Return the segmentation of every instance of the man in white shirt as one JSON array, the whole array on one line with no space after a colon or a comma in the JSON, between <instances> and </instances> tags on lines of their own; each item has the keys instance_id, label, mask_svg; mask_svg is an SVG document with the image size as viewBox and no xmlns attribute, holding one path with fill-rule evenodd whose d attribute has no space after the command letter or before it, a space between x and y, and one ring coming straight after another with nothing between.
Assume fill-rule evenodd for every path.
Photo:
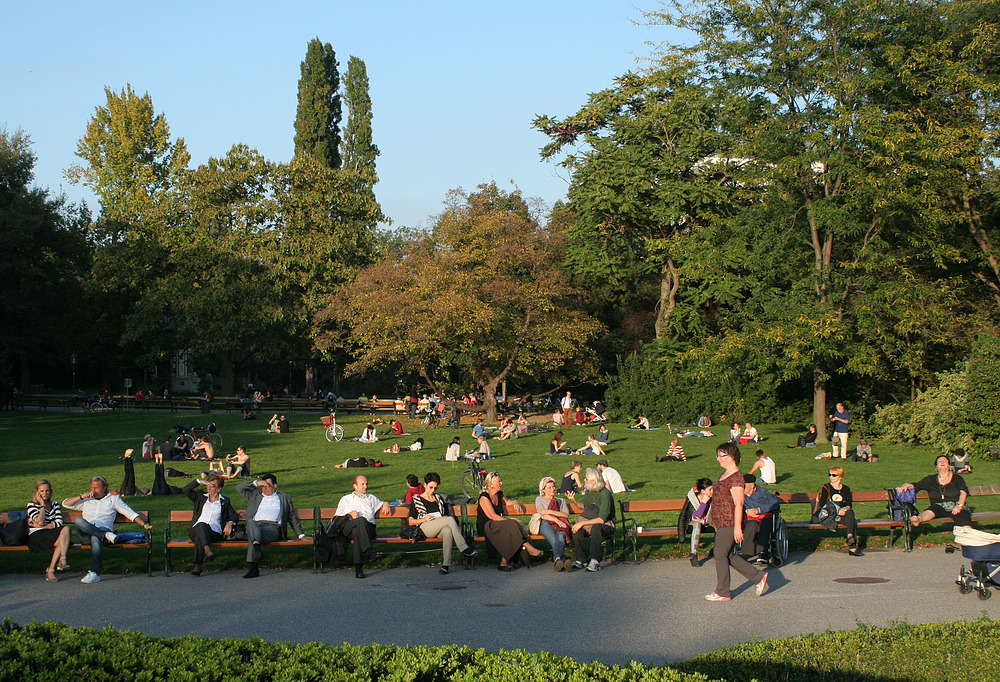
<instances>
[{"instance_id":1,"label":"man in white shirt","mask_svg":"<svg viewBox=\"0 0 1000 682\"><path fill-rule=\"evenodd\" d=\"M244 482L237 485L237 491L247 500L246 525L248 544L247 561L252 565L243 578L254 578L259 576L259 563L263 560L262 544L285 540L287 536L287 525L291 525L299 540L306 538L290 495L277 491L277 480L275 474L265 474L258 480Z\"/></svg>"},{"instance_id":2,"label":"man in white shirt","mask_svg":"<svg viewBox=\"0 0 1000 682\"><path fill-rule=\"evenodd\" d=\"M115 521L119 513L149 531L154 528L143 515L134 511L117 496L109 494L107 480L99 475L91 478L90 492L65 499L62 503L62 508L82 511L82 516L75 520L74 525L83 543L92 545L92 561L91 568L81 581L86 584L99 582L103 561L103 551L104 541L112 545L118 537L113 531Z\"/></svg>"},{"instance_id":3,"label":"man in white shirt","mask_svg":"<svg viewBox=\"0 0 1000 682\"><path fill-rule=\"evenodd\" d=\"M607 460L603 459L597 462L597 467L609 489L615 494L619 494L629 490L625 485L619 472L615 469L609 466Z\"/></svg>"},{"instance_id":4,"label":"man in white shirt","mask_svg":"<svg viewBox=\"0 0 1000 682\"><path fill-rule=\"evenodd\" d=\"M390 505L367 492L368 482L365 476L359 475L354 478L353 492L342 497L338 504L332 526L333 529L353 542L353 557L357 578L364 578L363 565L363 557L373 559L377 556L372 549L371 542L376 535L375 518L380 513L385 516L393 514Z\"/></svg>"},{"instance_id":5,"label":"man in white shirt","mask_svg":"<svg viewBox=\"0 0 1000 682\"><path fill-rule=\"evenodd\" d=\"M572 405L573 403L571 393L567 391L560 404L562 410L563 424L568 427L572 425L573 421L572 416Z\"/></svg>"}]
</instances>

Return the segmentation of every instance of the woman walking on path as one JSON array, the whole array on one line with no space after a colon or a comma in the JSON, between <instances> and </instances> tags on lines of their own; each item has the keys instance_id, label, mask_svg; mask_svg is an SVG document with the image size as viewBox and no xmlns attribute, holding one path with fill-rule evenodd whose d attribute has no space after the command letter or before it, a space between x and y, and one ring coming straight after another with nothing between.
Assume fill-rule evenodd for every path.
<instances>
[{"instance_id":1,"label":"woman walking on path","mask_svg":"<svg viewBox=\"0 0 1000 682\"><path fill-rule=\"evenodd\" d=\"M732 553L734 545L743 541L742 527L744 498L744 478L739 468L740 452L736 443L728 442L717 446L717 459L724 472L714 486L711 516L711 522L715 529L715 541L713 553L717 571L717 588L704 598L709 601L727 601L731 600L730 579L730 567L734 568L750 581L756 582L756 595L761 596L767 588L767 574L755 568L740 556Z\"/></svg>"}]
</instances>

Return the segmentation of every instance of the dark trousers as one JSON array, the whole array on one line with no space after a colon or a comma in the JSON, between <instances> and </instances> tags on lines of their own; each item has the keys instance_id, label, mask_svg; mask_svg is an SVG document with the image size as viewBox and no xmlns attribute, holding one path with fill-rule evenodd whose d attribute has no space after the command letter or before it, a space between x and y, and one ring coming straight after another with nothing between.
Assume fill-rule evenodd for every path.
<instances>
[{"instance_id":1,"label":"dark trousers","mask_svg":"<svg viewBox=\"0 0 1000 682\"><path fill-rule=\"evenodd\" d=\"M372 541L376 536L376 526L370 523L365 519L359 516L357 519L349 519L342 525L341 534L353 542L353 563L360 566L363 562L363 557L372 549Z\"/></svg>"},{"instance_id":2,"label":"dark trousers","mask_svg":"<svg viewBox=\"0 0 1000 682\"><path fill-rule=\"evenodd\" d=\"M763 579L765 573L758 570L738 555L732 553L735 543L733 526L724 528L716 528L714 542L713 555L717 571L717 585L715 593L725 597L731 596L730 582L731 580L730 567L734 568L748 580L756 583Z\"/></svg>"},{"instance_id":3,"label":"dark trousers","mask_svg":"<svg viewBox=\"0 0 1000 682\"><path fill-rule=\"evenodd\" d=\"M103 562L103 547L106 531L85 520L80 516L74 521L74 525L83 544L90 544L92 549L92 563L89 571L100 574Z\"/></svg>"},{"instance_id":4,"label":"dark trousers","mask_svg":"<svg viewBox=\"0 0 1000 682\"><path fill-rule=\"evenodd\" d=\"M770 556L771 539L773 530L774 520L770 515L757 520L747 520L743 526L744 538L740 550L741 554L748 557L759 554L765 558Z\"/></svg>"},{"instance_id":5,"label":"dark trousers","mask_svg":"<svg viewBox=\"0 0 1000 682\"><path fill-rule=\"evenodd\" d=\"M606 524L598 524L582 528L573 535L576 561L585 563L592 559L600 561L602 554L601 550L604 539L614 534L614 527Z\"/></svg>"},{"instance_id":6,"label":"dark trousers","mask_svg":"<svg viewBox=\"0 0 1000 682\"><path fill-rule=\"evenodd\" d=\"M246 519L246 528L248 543L247 561L251 563L255 562L254 553L254 544L266 544L277 541L281 539L281 529L279 523L265 522L258 522L251 519Z\"/></svg>"},{"instance_id":7,"label":"dark trousers","mask_svg":"<svg viewBox=\"0 0 1000 682\"><path fill-rule=\"evenodd\" d=\"M205 552L205 547L213 542L218 542L224 539L223 535L211 529L209 525L205 523L196 523L189 529L189 538L195 543L193 563L199 565L203 564Z\"/></svg>"},{"instance_id":8,"label":"dark trousers","mask_svg":"<svg viewBox=\"0 0 1000 682\"><path fill-rule=\"evenodd\" d=\"M134 469L134 460L130 457L124 458L124 465L125 475L120 490L121 495L131 496L136 494L135 476Z\"/></svg>"}]
</instances>

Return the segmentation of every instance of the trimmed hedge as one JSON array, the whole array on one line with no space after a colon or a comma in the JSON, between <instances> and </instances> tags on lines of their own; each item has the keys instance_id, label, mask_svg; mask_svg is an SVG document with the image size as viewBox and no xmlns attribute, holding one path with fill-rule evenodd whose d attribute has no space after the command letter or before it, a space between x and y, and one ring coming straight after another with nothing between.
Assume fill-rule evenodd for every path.
<instances>
[{"instance_id":1,"label":"trimmed hedge","mask_svg":"<svg viewBox=\"0 0 1000 682\"><path fill-rule=\"evenodd\" d=\"M265 682L292 680L372 680L532 682L600 680L604 682L655 681L684 682L724 680L856 682L878 680L978 682L995 678L1000 665L1000 647L996 646L1000 625L985 618L980 620L919 625L898 624L891 627L858 626L856 630L750 643L713 652L670 667L649 667L634 663L627 667L587 664L547 653L530 654L522 650L491 652L460 647L301 644L272 643L259 639L166 638L112 629L73 628L61 623L33 623L24 627L7 618L0 627L0 680L143 680L170 679L201 681L252 679Z\"/></svg>"},{"instance_id":2,"label":"trimmed hedge","mask_svg":"<svg viewBox=\"0 0 1000 682\"><path fill-rule=\"evenodd\" d=\"M859 623L855 630L802 636L794 638L750 643L701 655L675 666L678 670L705 674L711 678L765 682L855 682L881 680L905 680L909 682L980 682L997 678L1000 667L1000 649L997 645L1000 623L991 621L985 616L977 620L914 625L902 623L889 627L871 627Z\"/></svg>"},{"instance_id":3,"label":"trimmed hedge","mask_svg":"<svg viewBox=\"0 0 1000 682\"><path fill-rule=\"evenodd\" d=\"M0 680L64 681L69 679L102 680L189 680L199 682L252 679L258 682L302 680L346 681L387 680L430 682L450 680L505 682L533 682L601 680L608 682L693 682L706 680L702 675L681 673L671 668L648 667L637 664L628 667L608 666L598 663L584 664L548 653L530 654L522 650L494 652L457 646L432 647L428 646L400 647L375 644L363 646L347 645L269 643L259 638L239 639L213 639L189 636L166 638L112 629L73 628L61 623L33 623L23 627L8 618L0 628Z\"/></svg>"}]
</instances>

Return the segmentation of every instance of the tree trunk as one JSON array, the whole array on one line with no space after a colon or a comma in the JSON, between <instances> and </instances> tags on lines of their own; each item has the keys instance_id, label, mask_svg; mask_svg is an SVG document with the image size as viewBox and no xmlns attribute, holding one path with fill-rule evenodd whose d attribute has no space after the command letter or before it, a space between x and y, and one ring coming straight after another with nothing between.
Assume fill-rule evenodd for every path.
<instances>
[{"instance_id":1,"label":"tree trunk","mask_svg":"<svg viewBox=\"0 0 1000 682\"><path fill-rule=\"evenodd\" d=\"M229 396L237 395L235 389L234 364L231 351L220 351L220 370L221 374L220 381L220 391L222 395Z\"/></svg>"},{"instance_id":2,"label":"tree trunk","mask_svg":"<svg viewBox=\"0 0 1000 682\"><path fill-rule=\"evenodd\" d=\"M307 361L305 371L305 392L307 396L312 396L316 390L316 370L314 365L311 361Z\"/></svg>"},{"instance_id":3,"label":"tree trunk","mask_svg":"<svg viewBox=\"0 0 1000 682\"><path fill-rule=\"evenodd\" d=\"M660 291L659 300L657 306L657 314L654 328L657 341L664 337L669 319L676 306L676 296L679 286L679 276L672 258L668 257L661 268Z\"/></svg>"},{"instance_id":4,"label":"tree trunk","mask_svg":"<svg viewBox=\"0 0 1000 682\"><path fill-rule=\"evenodd\" d=\"M494 378L483 384L482 383L483 397L483 406L485 410L484 419L489 422L496 422L498 418L496 395L497 395L497 388L501 380L500 378Z\"/></svg>"},{"instance_id":5,"label":"tree trunk","mask_svg":"<svg viewBox=\"0 0 1000 682\"><path fill-rule=\"evenodd\" d=\"M826 381L827 377L822 371L817 368L814 372L813 420L817 427L817 443L824 443L828 442L827 435Z\"/></svg>"}]
</instances>

